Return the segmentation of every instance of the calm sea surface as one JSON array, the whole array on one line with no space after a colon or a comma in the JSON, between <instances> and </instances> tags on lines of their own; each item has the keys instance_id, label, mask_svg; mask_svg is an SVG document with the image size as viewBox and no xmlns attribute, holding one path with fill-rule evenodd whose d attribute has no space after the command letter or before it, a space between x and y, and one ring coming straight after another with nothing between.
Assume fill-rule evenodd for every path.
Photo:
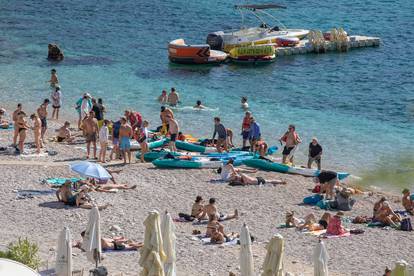
<instances>
[{"instance_id":1,"label":"calm sea surface","mask_svg":"<svg viewBox=\"0 0 414 276\"><path fill-rule=\"evenodd\" d=\"M190 43L203 43L209 32L240 26L240 15L232 8L236 1L185 1L179 0L127 1L0 1L0 105L10 106L20 102L27 104L28 111L49 95L48 81L50 69L54 67L58 70L64 96L64 116L74 116L74 103L83 91L90 91L94 96L105 98L110 117L117 118L122 110L129 107L139 110L155 127L159 122L158 115L159 105L155 99L163 88L176 87L180 93L183 107L192 105L199 99L213 110L197 112L186 107L176 112L183 130L198 136L210 136L212 132L212 116L221 116L225 125L238 131L243 114L239 102L241 96L247 96L252 111L263 129L263 135L270 144L277 144L276 140L285 131L288 124L294 123L306 143L299 148L298 154L301 161L305 159L308 141L314 136L318 137L325 150L324 162L327 167L340 168L359 174L361 169L386 164L390 158L402 152L409 153L413 150L414 78L414 6L410 0L390 1L355 0L339 1L283 1L289 9L272 12L288 27L327 30L333 27L343 27L348 33L382 37L382 45L378 48L361 49L341 54L309 55L278 58L274 64L262 67L242 67L233 65L211 66L179 66L169 64L167 56L167 42L177 38L184 38ZM55 42L63 47L67 59L57 65L46 60L48 42ZM254 26L258 23L253 19L246 22Z\"/></svg>"}]
</instances>

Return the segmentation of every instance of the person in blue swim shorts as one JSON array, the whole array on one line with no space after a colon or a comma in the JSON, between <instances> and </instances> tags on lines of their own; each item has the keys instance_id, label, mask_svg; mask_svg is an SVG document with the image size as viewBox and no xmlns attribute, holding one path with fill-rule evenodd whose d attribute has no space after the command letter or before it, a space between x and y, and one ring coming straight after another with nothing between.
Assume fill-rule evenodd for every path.
<instances>
[{"instance_id":1,"label":"person in blue swim shorts","mask_svg":"<svg viewBox=\"0 0 414 276\"><path fill-rule=\"evenodd\" d=\"M126 160L128 156L128 163L131 163L131 154L130 147L131 149L130 139L132 136L132 127L127 123L127 119L125 117L121 117L121 125L119 131L119 141L120 145L119 146L124 158L124 164L126 164Z\"/></svg>"}]
</instances>

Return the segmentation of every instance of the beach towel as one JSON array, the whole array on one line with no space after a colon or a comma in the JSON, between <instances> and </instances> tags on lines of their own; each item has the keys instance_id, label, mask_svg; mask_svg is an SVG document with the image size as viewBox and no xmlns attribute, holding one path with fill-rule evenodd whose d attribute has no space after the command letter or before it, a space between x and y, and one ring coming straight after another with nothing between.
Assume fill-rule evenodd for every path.
<instances>
[{"instance_id":1,"label":"beach towel","mask_svg":"<svg viewBox=\"0 0 414 276\"><path fill-rule=\"evenodd\" d=\"M369 225L366 226L371 227L385 227L386 225L381 222L377 221L373 221L367 224Z\"/></svg>"},{"instance_id":2,"label":"beach towel","mask_svg":"<svg viewBox=\"0 0 414 276\"><path fill-rule=\"evenodd\" d=\"M236 238L232 240L221 244L213 243L211 241L210 237L208 237L204 234L200 235L194 236L191 238L194 240L200 240L203 245L237 245L239 241L239 238Z\"/></svg>"},{"instance_id":3,"label":"beach towel","mask_svg":"<svg viewBox=\"0 0 414 276\"><path fill-rule=\"evenodd\" d=\"M120 250L109 249L103 250L103 253L113 253L128 252L138 251L138 249L130 248L126 249Z\"/></svg>"},{"instance_id":4,"label":"beach towel","mask_svg":"<svg viewBox=\"0 0 414 276\"><path fill-rule=\"evenodd\" d=\"M86 180L83 178L48 178L42 181L43 184L48 184L54 186L60 186L64 184L67 180L69 180L73 183L82 180Z\"/></svg>"},{"instance_id":5,"label":"beach towel","mask_svg":"<svg viewBox=\"0 0 414 276\"><path fill-rule=\"evenodd\" d=\"M326 234L326 229L322 229L324 230L319 230L311 231L307 230L299 231L302 233L307 235L318 236L325 234Z\"/></svg>"},{"instance_id":6,"label":"beach towel","mask_svg":"<svg viewBox=\"0 0 414 276\"><path fill-rule=\"evenodd\" d=\"M323 196L318 194L314 194L316 195L313 195L306 197L303 199L303 203L309 205L315 205L324 198L323 197Z\"/></svg>"},{"instance_id":7,"label":"beach towel","mask_svg":"<svg viewBox=\"0 0 414 276\"><path fill-rule=\"evenodd\" d=\"M276 227L280 229L291 228L295 228L295 226L287 226L284 222L283 224L281 224L278 226Z\"/></svg>"}]
</instances>

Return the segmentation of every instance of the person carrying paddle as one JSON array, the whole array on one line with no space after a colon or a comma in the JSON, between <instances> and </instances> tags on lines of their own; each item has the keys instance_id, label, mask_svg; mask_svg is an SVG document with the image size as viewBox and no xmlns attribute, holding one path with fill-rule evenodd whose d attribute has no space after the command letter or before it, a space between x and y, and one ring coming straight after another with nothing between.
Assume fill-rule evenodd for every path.
<instances>
[{"instance_id":1,"label":"person carrying paddle","mask_svg":"<svg viewBox=\"0 0 414 276\"><path fill-rule=\"evenodd\" d=\"M302 142L301 139L297 133L294 125L289 125L288 130L279 140L282 145L282 142L286 143L285 144L282 154L283 154L283 158L282 161L284 164L289 163L287 162L293 163L294 156L294 152L297 146Z\"/></svg>"}]
</instances>

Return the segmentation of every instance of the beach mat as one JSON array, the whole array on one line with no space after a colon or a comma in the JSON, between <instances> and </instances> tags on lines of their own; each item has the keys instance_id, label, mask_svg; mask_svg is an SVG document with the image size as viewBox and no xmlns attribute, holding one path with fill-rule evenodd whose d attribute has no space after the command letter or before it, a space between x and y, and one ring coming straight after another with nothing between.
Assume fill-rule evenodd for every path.
<instances>
[{"instance_id":1,"label":"beach mat","mask_svg":"<svg viewBox=\"0 0 414 276\"><path fill-rule=\"evenodd\" d=\"M236 238L228 242L222 243L223 244L212 243L210 237L206 237L206 235L198 235L191 239L196 240L200 240L203 245L226 245L224 246L233 245L237 245L239 240L240 239Z\"/></svg>"},{"instance_id":2,"label":"beach mat","mask_svg":"<svg viewBox=\"0 0 414 276\"><path fill-rule=\"evenodd\" d=\"M116 253L127 252L131 252L138 251L138 249L134 249L130 248L132 249L116 250L111 249L103 250L103 253Z\"/></svg>"},{"instance_id":3,"label":"beach mat","mask_svg":"<svg viewBox=\"0 0 414 276\"><path fill-rule=\"evenodd\" d=\"M352 234L349 231L345 233L340 235L329 235L325 233L326 234L322 234L318 236L321 238L331 239L333 238L348 237Z\"/></svg>"},{"instance_id":4,"label":"beach mat","mask_svg":"<svg viewBox=\"0 0 414 276\"><path fill-rule=\"evenodd\" d=\"M50 195L55 194L56 191L54 190L16 190L17 196L16 194L16 199L27 199L45 195Z\"/></svg>"}]
</instances>

